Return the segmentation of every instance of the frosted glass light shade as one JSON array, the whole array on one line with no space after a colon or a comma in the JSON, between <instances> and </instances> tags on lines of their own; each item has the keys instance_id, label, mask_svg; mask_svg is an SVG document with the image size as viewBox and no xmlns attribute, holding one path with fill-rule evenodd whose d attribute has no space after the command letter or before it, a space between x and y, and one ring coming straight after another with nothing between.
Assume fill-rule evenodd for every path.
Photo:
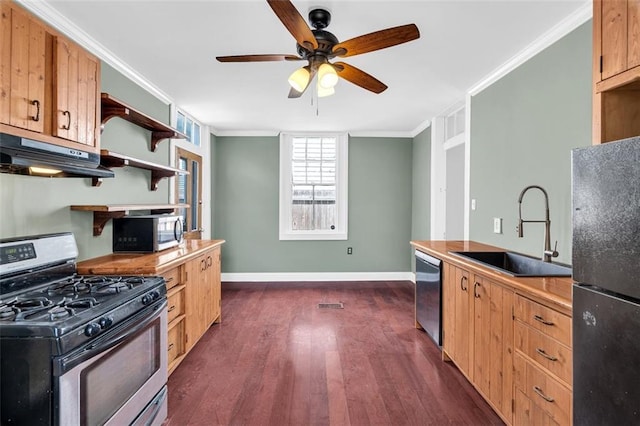
<instances>
[{"instance_id":1,"label":"frosted glass light shade","mask_svg":"<svg viewBox=\"0 0 640 426\"><path fill-rule=\"evenodd\" d=\"M318 82L321 87L325 89L333 88L337 84L338 80L338 76L336 71L330 64L324 63L319 67L318 72Z\"/></svg>"},{"instance_id":2,"label":"frosted glass light shade","mask_svg":"<svg viewBox=\"0 0 640 426\"><path fill-rule=\"evenodd\" d=\"M288 80L289 83L293 89L299 92L303 92L307 86L309 82L310 73L307 69L303 67L298 69L291 74Z\"/></svg>"},{"instance_id":3,"label":"frosted glass light shade","mask_svg":"<svg viewBox=\"0 0 640 426\"><path fill-rule=\"evenodd\" d=\"M326 88L320 87L322 86L318 83L317 87L317 91L318 97L325 97L333 95L335 91L334 87Z\"/></svg>"}]
</instances>

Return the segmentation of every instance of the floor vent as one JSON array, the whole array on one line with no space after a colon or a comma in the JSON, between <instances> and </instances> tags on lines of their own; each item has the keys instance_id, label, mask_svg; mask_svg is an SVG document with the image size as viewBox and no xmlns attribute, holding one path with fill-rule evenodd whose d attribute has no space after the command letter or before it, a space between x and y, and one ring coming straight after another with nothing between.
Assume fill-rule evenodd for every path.
<instances>
[{"instance_id":1,"label":"floor vent","mask_svg":"<svg viewBox=\"0 0 640 426\"><path fill-rule=\"evenodd\" d=\"M318 308L323 309L344 309L343 303L341 302L337 302L339 303L318 303Z\"/></svg>"}]
</instances>

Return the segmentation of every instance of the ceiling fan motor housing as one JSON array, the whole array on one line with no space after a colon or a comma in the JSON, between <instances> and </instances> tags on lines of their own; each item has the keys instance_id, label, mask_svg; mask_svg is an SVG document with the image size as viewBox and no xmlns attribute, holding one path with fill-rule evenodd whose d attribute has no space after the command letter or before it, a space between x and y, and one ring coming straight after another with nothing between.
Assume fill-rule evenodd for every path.
<instances>
[{"instance_id":1,"label":"ceiling fan motor housing","mask_svg":"<svg viewBox=\"0 0 640 426\"><path fill-rule=\"evenodd\" d=\"M325 9L315 8L310 11L308 16L311 26L316 29L319 30L326 28L330 23L331 19L331 15L329 11Z\"/></svg>"}]
</instances>

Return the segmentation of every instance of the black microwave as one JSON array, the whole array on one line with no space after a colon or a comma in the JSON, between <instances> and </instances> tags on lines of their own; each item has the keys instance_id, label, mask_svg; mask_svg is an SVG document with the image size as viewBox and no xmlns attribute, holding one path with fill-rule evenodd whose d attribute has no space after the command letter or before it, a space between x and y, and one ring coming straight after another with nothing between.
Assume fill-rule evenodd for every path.
<instances>
[{"instance_id":1,"label":"black microwave","mask_svg":"<svg viewBox=\"0 0 640 426\"><path fill-rule=\"evenodd\" d=\"M177 215L168 215L149 215L127 216L120 218L114 218L113 223L113 252L155 252L179 245L183 239L183 221L181 216Z\"/></svg>"}]
</instances>

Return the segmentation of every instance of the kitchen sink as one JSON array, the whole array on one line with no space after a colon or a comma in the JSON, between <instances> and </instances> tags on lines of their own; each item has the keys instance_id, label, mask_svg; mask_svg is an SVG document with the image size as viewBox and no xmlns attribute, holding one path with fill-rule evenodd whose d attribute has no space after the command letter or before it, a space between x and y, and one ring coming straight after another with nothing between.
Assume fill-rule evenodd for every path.
<instances>
[{"instance_id":1,"label":"kitchen sink","mask_svg":"<svg viewBox=\"0 0 640 426\"><path fill-rule=\"evenodd\" d=\"M572 276L572 268L568 265L557 263L548 263L536 258L514 252L504 251L487 252L479 251L452 251L449 253L512 276L521 277L568 277Z\"/></svg>"}]
</instances>

